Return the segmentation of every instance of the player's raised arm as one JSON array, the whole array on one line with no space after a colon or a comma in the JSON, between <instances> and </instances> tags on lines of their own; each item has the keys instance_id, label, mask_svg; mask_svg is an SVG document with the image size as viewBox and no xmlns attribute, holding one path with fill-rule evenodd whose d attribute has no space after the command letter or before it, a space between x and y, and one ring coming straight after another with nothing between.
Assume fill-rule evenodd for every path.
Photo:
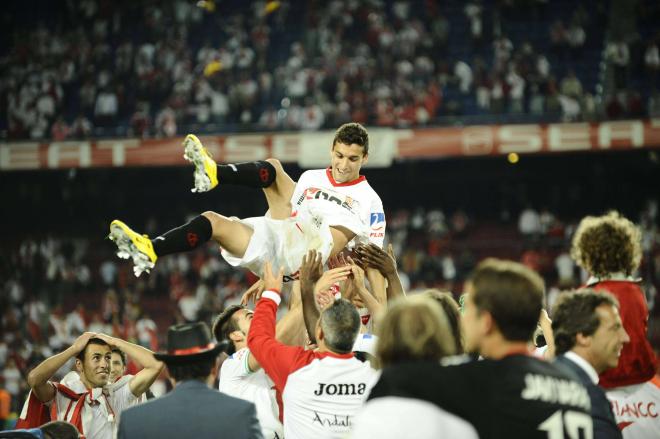
<instances>
[{"instance_id":1,"label":"player's raised arm","mask_svg":"<svg viewBox=\"0 0 660 439\"><path fill-rule=\"evenodd\" d=\"M396 259L394 255L393 248L389 243L387 252L373 244L356 247L357 258L366 266L377 269L387 281L386 296L388 301L401 296L405 296L405 292L401 283L398 273Z\"/></svg>"}]
</instances>

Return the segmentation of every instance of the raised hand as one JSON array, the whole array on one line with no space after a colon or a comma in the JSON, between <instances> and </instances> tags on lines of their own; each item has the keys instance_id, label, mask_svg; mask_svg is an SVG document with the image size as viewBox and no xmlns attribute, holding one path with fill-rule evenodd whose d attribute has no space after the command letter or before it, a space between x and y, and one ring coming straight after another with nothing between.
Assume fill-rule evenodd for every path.
<instances>
[{"instance_id":1,"label":"raised hand","mask_svg":"<svg viewBox=\"0 0 660 439\"><path fill-rule=\"evenodd\" d=\"M315 295L321 291L327 291L333 285L348 278L352 271L350 264L349 266L343 266L326 271L316 283L314 291Z\"/></svg>"},{"instance_id":2,"label":"raised hand","mask_svg":"<svg viewBox=\"0 0 660 439\"><path fill-rule=\"evenodd\" d=\"M90 339L99 337L99 334L91 332L85 332L79 336L74 342L72 346L75 351L79 352L83 351Z\"/></svg>"},{"instance_id":3,"label":"raised hand","mask_svg":"<svg viewBox=\"0 0 660 439\"><path fill-rule=\"evenodd\" d=\"M273 274L272 267L270 262L266 262L264 266L264 275L263 279L264 285L264 290L273 290L279 292L281 291L282 283L283 272L283 268L279 267L277 274Z\"/></svg>"},{"instance_id":4,"label":"raised hand","mask_svg":"<svg viewBox=\"0 0 660 439\"><path fill-rule=\"evenodd\" d=\"M299 278L301 282L308 282L314 284L320 279L323 273L322 255L314 250L309 250L307 254L303 256L302 262L299 271Z\"/></svg>"},{"instance_id":5,"label":"raised hand","mask_svg":"<svg viewBox=\"0 0 660 439\"><path fill-rule=\"evenodd\" d=\"M369 244L367 245L363 245L356 248L356 255L362 264L376 268L384 277L389 278L397 274L397 267L396 260L393 253L392 244L388 245L388 252L385 251L373 244Z\"/></svg>"},{"instance_id":6,"label":"raised hand","mask_svg":"<svg viewBox=\"0 0 660 439\"><path fill-rule=\"evenodd\" d=\"M260 279L251 286L242 296L240 301L241 305L246 306L251 300L254 304L260 297L264 290L264 280Z\"/></svg>"}]
</instances>

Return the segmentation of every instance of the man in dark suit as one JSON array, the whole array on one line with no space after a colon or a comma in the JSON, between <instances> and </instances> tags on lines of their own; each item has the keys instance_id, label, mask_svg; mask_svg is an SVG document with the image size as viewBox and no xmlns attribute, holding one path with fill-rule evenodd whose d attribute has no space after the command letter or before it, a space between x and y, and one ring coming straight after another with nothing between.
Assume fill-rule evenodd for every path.
<instances>
[{"instance_id":1,"label":"man in dark suit","mask_svg":"<svg viewBox=\"0 0 660 439\"><path fill-rule=\"evenodd\" d=\"M119 439L141 438L146 439L215 438L262 439L262 434L257 418L254 404L241 399L232 397L209 388L208 382L216 369L216 360L222 346L211 343L210 332L206 324L202 323L173 325L168 332L168 353L153 354L156 358L166 364L175 389L168 394L146 403L124 411L121 416L118 434Z\"/></svg>"},{"instance_id":2,"label":"man in dark suit","mask_svg":"<svg viewBox=\"0 0 660 439\"><path fill-rule=\"evenodd\" d=\"M618 302L611 294L587 289L583 289L576 292L563 293L559 298L554 308L552 325L557 354L556 363L572 371L581 381L588 391L591 401L591 410L594 428L594 438L623 438L617 425L610 404L603 389L598 385L600 373L617 366L623 345L630 340L623 326L618 310Z\"/></svg>"}]
</instances>

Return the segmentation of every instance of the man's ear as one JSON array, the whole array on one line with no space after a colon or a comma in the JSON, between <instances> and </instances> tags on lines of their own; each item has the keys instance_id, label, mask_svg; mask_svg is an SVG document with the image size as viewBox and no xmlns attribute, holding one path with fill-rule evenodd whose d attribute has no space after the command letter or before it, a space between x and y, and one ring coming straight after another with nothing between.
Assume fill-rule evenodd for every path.
<instances>
[{"instance_id":1,"label":"man's ear","mask_svg":"<svg viewBox=\"0 0 660 439\"><path fill-rule=\"evenodd\" d=\"M238 330L234 330L236 331L232 331L229 335L230 340L233 342L240 342L244 340L245 339L245 335L240 331Z\"/></svg>"},{"instance_id":2,"label":"man's ear","mask_svg":"<svg viewBox=\"0 0 660 439\"><path fill-rule=\"evenodd\" d=\"M80 359L76 358L75 361L75 366L76 370L78 373L82 373L83 369L83 363Z\"/></svg>"},{"instance_id":3,"label":"man's ear","mask_svg":"<svg viewBox=\"0 0 660 439\"><path fill-rule=\"evenodd\" d=\"M485 335L490 334L499 329L497 325L490 312L483 310L481 312L482 326Z\"/></svg>"},{"instance_id":4,"label":"man's ear","mask_svg":"<svg viewBox=\"0 0 660 439\"><path fill-rule=\"evenodd\" d=\"M362 165L366 164L368 162L369 154L367 153L363 155L363 160Z\"/></svg>"},{"instance_id":5,"label":"man's ear","mask_svg":"<svg viewBox=\"0 0 660 439\"><path fill-rule=\"evenodd\" d=\"M582 347L589 347L591 344L592 340L592 336L587 336L582 333L577 333L576 336L575 346Z\"/></svg>"}]
</instances>

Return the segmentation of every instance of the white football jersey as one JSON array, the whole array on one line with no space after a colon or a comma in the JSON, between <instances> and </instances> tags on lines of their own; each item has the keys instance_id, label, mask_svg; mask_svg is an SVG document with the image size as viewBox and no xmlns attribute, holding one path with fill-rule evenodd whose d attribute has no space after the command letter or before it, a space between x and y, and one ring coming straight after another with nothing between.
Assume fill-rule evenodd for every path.
<instances>
[{"instance_id":1,"label":"white football jersey","mask_svg":"<svg viewBox=\"0 0 660 439\"><path fill-rule=\"evenodd\" d=\"M336 225L345 227L357 234L347 247L352 248L357 244L371 242L382 248L385 235L385 217L381 199L369 184L364 176L352 181L344 183L337 183L332 176L330 168L326 169L308 170L301 175L297 183L291 200L292 210L292 216L303 215L308 215L318 222L324 222L330 226Z\"/></svg>"},{"instance_id":2,"label":"white football jersey","mask_svg":"<svg viewBox=\"0 0 660 439\"><path fill-rule=\"evenodd\" d=\"M660 380L657 376L650 380L641 384L620 387L606 390L606 394L611 404L616 421L622 433L624 439L637 439L656 438L660 437Z\"/></svg>"},{"instance_id":3,"label":"white football jersey","mask_svg":"<svg viewBox=\"0 0 660 439\"><path fill-rule=\"evenodd\" d=\"M219 381L219 390L231 396L246 400L255 404L258 419L265 439L283 438L283 427L279 419L279 408L277 404L274 385L272 381L266 374L263 369L253 372L249 369L248 360L250 352L247 347L237 351L225 360L221 367Z\"/></svg>"}]
</instances>

